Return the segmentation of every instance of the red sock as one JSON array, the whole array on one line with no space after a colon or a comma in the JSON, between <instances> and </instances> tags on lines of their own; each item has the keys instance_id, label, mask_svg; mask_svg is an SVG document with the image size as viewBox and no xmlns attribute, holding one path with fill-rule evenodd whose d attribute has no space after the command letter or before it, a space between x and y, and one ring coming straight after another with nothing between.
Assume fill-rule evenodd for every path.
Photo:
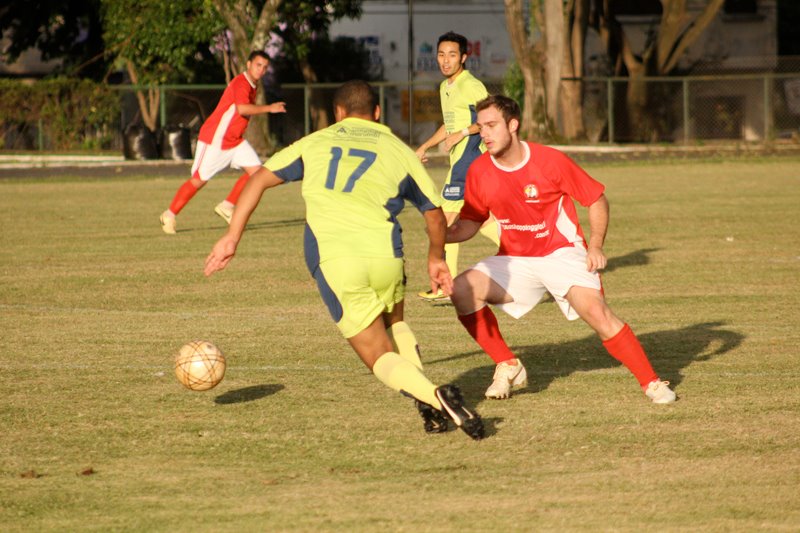
<instances>
[{"instance_id":1,"label":"red sock","mask_svg":"<svg viewBox=\"0 0 800 533\"><path fill-rule=\"evenodd\" d=\"M458 315L458 319L483 350L497 363L507 361L516 358L502 337L496 317L488 305L471 314L465 315Z\"/></svg>"},{"instance_id":2,"label":"red sock","mask_svg":"<svg viewBox=\"0 0 800 533\"><path fill-rule=\"evenodd\" d=\"M190 179L183 183L176 193L170 205L170 211L177 215L180 211L191 199L199 189L194 185Z\"/></svg>"},{"instance_id":3,"label":"red sock","mask_svg":"<svg viewBox=\"0 0 800 533\"><path fill-rule=\"evenodd\" d=\"M230 203L235 205L237 202L240 195L250 176L249 174L245 172L240 176L226 199Z\"/></svg>"},{"instance_id":4,"label":"red sock","mask_svg":"<svg viewBox=\"0 0 800 533\"><path fill-rule=\"evenodd\" d=\"M633 374L639 382L643 389L651 382L658 379L640 343L628 324L625 324L621 330L613 337L603 342L604 346L610 355L626 366Z\"/></svg>"}]
</instances>

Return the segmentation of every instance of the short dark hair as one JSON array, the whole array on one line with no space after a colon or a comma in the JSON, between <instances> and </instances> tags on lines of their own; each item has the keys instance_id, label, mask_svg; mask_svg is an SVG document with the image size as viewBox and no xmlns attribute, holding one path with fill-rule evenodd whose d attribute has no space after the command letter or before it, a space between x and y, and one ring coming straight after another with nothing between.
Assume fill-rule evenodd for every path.
<instances>
[{"instance_id":1,"label":"short dark hair","mask_svg":"<svg viewBox=\"0 0 800 533\"><path fill-rule=\"evenodd\" d=\"M463 36L452 31L448 31L448 32L440 36L437 42L437 51L439 45L443 42L454 42L458 44L460 50L460 54L463 55L467 54L468 43L466 37Z\"/></svg>"},{"instance_id":2,"label":"short dark hair","mask_svg":"<svg viewBox=\"0 0 800 533\"><path fill-rule=\"evenodd\" d=\"M269 55L264 51L262 50L253 50L249 55L247 61L251 61L256 57L260 57L269 61L270 59Z\"/></svg>"},{"instance_id":3,"label":"short dark hair","mask_svg":"<svg viewBox=\"0 0 800 533\"><path fill-rule=\"evenodd\" d=\"M378 103L375 93L371 85L365 81L361 80L351 80L341 85L335 92L333 101L334 107L338 106L343 108L348 115L352 114L371 115L374 111Z\"/></svg>"},{"instance_id":4,"label":"short dark hair","mask_svg":"<svg viewBox=\"0 0 800 533\"><path fill-rule=\"evenodd\" d=\"M493 106L499 110L508 124L512 118L520 121L521 115L521 111L517 102L511 98L503 95L491 95L477 102L476 107L476 113Z\"/></svg>"}]
</instances>

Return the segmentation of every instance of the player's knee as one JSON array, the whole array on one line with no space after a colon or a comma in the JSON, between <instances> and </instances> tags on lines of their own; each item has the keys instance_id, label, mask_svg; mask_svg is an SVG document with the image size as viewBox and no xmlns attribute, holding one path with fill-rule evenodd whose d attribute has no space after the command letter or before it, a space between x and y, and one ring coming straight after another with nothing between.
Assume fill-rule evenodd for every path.
<instances>
[{"instance_id":1,"label":"player's knee","mask_svg":"<svg viewBox=\"0 0 800 533\"><path fill-rule=\"evenodd\" d=\"M473 270L469 270L457 276L454 280L453 294L450 298L459 314L470 313L483 306L485 302L485 290L480 287L479 281L473 274Z\"/></svg>"},{"instance_id":2,"label":"player's knee","mask_svg":"<svg viewBox=\"0 0 800 533\"><path fill-rule=\"evenodd\" d=\"M609 331L615 329L615 316L603 301L596 301L588 305L583 314L586 322L602 337L607 336Z\"/></svg>"}]
</instances>

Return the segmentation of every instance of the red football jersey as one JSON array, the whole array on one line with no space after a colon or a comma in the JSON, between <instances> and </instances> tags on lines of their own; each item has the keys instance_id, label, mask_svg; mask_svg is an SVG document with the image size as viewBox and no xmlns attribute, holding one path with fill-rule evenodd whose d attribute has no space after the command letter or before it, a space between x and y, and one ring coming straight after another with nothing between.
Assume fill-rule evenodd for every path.
<instances>
[{"instance_id":1,"label":"red football jersey","mask_svg":"<svg viewBox=\"0 0 800 533\"><path fill-rule=\"evenodd\" d=\"M255 104L256 92L256 85L252 84L243 73L234 78L226 88L215 109L202 126L199 132L198 140L208 144L221 145L221 149L232 149L242 142L244 133L247 127L249 118L239 114L236 108L237 104Z\"/></svg>"},{"instance_id":2,"label":"red football jersey","mask_svg":"<svg viewBox=\"0 0 800 533\"><path fill-rule=\"evenodd\" d=\"M539 144L524 142L529 151L526 159L513 169L499 166L487 151L473 162L467 173L465 201L460 213L462 219L484 222L492 213L502 229L498 255L530 257L543 257L558 249L580 242L586 245L573 199L585 206L592 205L604 192L604 186L592 178L565 154L555 149Z\"/></svg>"}]
</instances>

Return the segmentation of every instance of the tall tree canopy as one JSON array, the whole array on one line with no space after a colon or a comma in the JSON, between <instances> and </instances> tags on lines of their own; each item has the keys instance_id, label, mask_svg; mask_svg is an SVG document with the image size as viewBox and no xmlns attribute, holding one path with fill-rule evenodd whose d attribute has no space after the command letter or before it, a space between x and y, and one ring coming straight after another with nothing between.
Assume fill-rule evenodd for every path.
<instances>
[{"instance_id":1,"label":"tall tree canopy","mask_svg":"<svg viewBox=\"0 0 800 533\"><path fill-rule=\"evenodd\" d=\"M200 47L207 47L213 35L221 31L222 25L209 4L196 0L173 0L166 2L159 0L100 0L106 50L123 64L134 84L146 86L170 82L185 82L191 79L191 71L188 66ZM159 105L159 91L152 89L136 91L144 124L152 131L156 130Z\"/></svg>"},{"instance_id":2,"label":"tall tree canopy","mask_svg":"<svg viewBox=\"0 0 800 533\"><path fill-rule=\"evenodd\" d=\"M8 64L13 64L22 53L30 49L35 49L39 51L43 60L60 59L63 65L56 71L60 73L75 74L100 80L106 73L107 65L103 60L103 50L102 29L100 19L100 0L86 0L78 2L66 2L62 0L36 0L23 2L9 2L0 9L0 35L5 35L8 39L8 43L4 50L0 50L0 59Z\"/></svg>"}]
</instances>

